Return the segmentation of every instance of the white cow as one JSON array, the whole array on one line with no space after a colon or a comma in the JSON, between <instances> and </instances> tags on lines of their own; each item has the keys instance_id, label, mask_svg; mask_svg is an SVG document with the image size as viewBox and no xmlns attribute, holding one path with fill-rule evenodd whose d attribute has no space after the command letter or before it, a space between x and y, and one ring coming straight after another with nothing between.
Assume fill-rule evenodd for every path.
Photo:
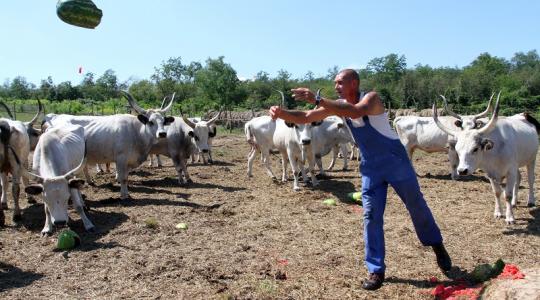
<instances>
[{"instance_id":1,"label":"white cow","mask_svg":"<svg viewBox=\"0 0 540 300\"><path fill-rule=\"evenodd\" d=\"M290 163L294 179L293 188L296 192L300 189L298 182L298 177L301 172L304 182L307 182L306 172L304 170L304 163L307 159L309 170L314 170L315 162L314 153L311 148L312 134L312 124L299 124L287 123L280 119L276 120L272 120L269 116L261 116L253 119L246 123L245 127L245 131L247 142L252 146L248 158L248 176L252 178L252 167L256 153L260 150L268 174L273 178L276 178L270 167L269 155L272 150L276 149L282 154L282 182L288 181L287 162ZM317 186L318 182L314 175L311 171L311 181L313 186Z\"/></svg>"},{"instance_id":2,"label":"white cow","mask_svg":"<svg viewBox=\"0 0 540 300\"><path fill-rule=\"evenodd\" d=\"M198 160L202 157L203 163L207 165L207 160L205 155L208 155L208 162L213 163L211 152L212 141L216 134L216 127L215 122L219 117L221 111L209 120L205 121L199 118L188 118L182 114L183 121L189 126L193 129L194 137L194 141L196 146L196 150L199 157Z\"/></svg>"},{"instance_id":3,"label":"white cow","mask_svg":"<svg viewBox=\"0 0 540 300\"><path fill-rule=\"evenodd\" d=\"M450 164L451 178L454 180L459 177L456 170L459 160L454 150L448 147L449 141L452 137L437 127L432 117L406 116L399 116L394 120L393 125L399 137L401 142L404 145L412 164L412 158L415 150L418 149L429 153L440 152L447 152ZM491 109L491 97L486 110L480 114L468 116L460 116L454 113L447 107L445 98L442 96L444 100L445 107L451 116L445 116L439 117L440 122L445 126L454 130L463 130L479 128L483 126L488 121L484 117L488 114Z\"/></svg>"},{"instance_id":4,"label":"white cow","mask_svg":"<svg viewBox=\"0 0 540 300\"><path fill-rule=\"evenodd\" d=\"M30 143L30 151L34 150L38 142L41 132L33 127L34 124L43 110L43 107L39 99L37 100L38 104L38 111L35 115L31 120L27 122L18 121L16 122L21 122L26 129L26 131L28 135ZM2 105L6 110L10 118L14 121L16 121L11 111L7 105L3 102L0 101L0 105Z\"/></svg>"},{"instance_id":5,"label":"white cow","mask_svg":"<svg viewBox=\"0 0 540 300\"><path fill-rule=\"evenodd\" d=\"M495 205L494 216L497 218L502 216L499 200L502 193L501 183L506 177L506 186L504 192L504 198L506 202L506 211L505 220L509 225L515 222L511 207L516 205L519 185L519 167L526 166L528 175L529 193L528 206L535 206L534 189L534 170L537 151L539 146L538 137L539 123L528 114L521 114L501 119L498 118L500 92L495 105L494 114L485 127L478 129L471 129L457 130L448 128L439 121L435 105L433 106L434 120L439 128L456 139L452 146L455 150L459 158L459 163L457 170L460 175L472 174L476 169L482 169L491 183L495 196Z\"/></svg>"},{"instance_id":6,"label":"white cow","mask_svg":"<svg viewBox=\"0 0 540 300\"><path fill-rule=\"evenodd\" d=\"M159 155L166 155L172 159L176 170L177 171L179 184L182 186L185 182L190 183L192 182L187 171L187 158L194 152L195 145L192 141L195 136L192 128L186 124L181 118L175 117L173 124L166 126L167 132L167 137L164 139L159 139L157 143L153 145L150 151L150 158L153 154L158 158L158 162L160 164Z\"/></svg>"},{"instance_id":7,"label":"white cow","mask_svg":"<svg viewBox=\"0 0 540 300\"><path fill-rule=\"evenodd\" d=\"M43 120L41 126L43 132L47 131L49 128L65 126L70 124L74 124L79 125L85 127L93 121L98 120L105 117L103 116L92 116L80 115L58 114L50 113L45 115ZM97 173L104 173L103 168L97 163L96 167ZM108 174L110 171L110 165L106 163L106 170Z\"/></svg>"},{"instance_id":8,"label":"white cow","mask_svg":"<svg viewBox=\"0 0 540 300\"><path fill-rule=\"evenodd\" d=\"M153 144L157 143L158 139L162 139L168 137L164 126L174 122L174 117L164 117L164 114L172 107L173 101L164 109L152 109L146 110L141 108L129 93L123 92L129 103L134 110L140 114L138 116L128 115L118 115L106 116L92 122L85 127L85 135L87 143L88 164L115 162L117 171L117 180L121 185L121 199L129 198L127 180L129 170L137 167L146 160ZM85 174L89 180L88 170L85 167Z\"/></svg>"},{"instance_id":9,"label":"white cow","mask_svg":"<svg viewBox=\"0 0 540 300\"><path fill-rule=\"evenodd\" d=\"M83 200L79 190L84 184L84 180L73 178L81 170L85 163L85 151L84 128L78 125L67 125L65 126L52 128L43 134L36 148L33 159L33 173L24 171L23 175L35 179L38 183L29 186L25 189L27 193L35 195L43 193L45 214L46 218L44 227L41 235L51 234L53 230L53 225L62 227L68 224L68 200L71 199L75 208L79 214L87 231L92 231L95 227L85 214Z\"/></svg>"},{"instance_id":10,"label":"white cow","mask_svg":"<svg viewBox=\"0 0 540 300\"><path fill-rule=\"evenodd\" d=\"M325 171L322 165L322 157L326 155L331 151L333 152L333 157L327 170L332 170L334 166L339 151L342 150L345 145L349 143L355 143L352 135L345 122L341 117L331 116L320 122L316 122L313 127L311 148L312 148L315 156L315 160L321 174L324 175ZM347 170L347 154L342 157L344 161L343 170Z\"/></svg>"},{"instance_id":11,"label":"white cow","mask_svg":"<svg viewBox=\"0 0 540 300\"><path fill-rule=\"evenodd\" d=\"M8 180L7 176L10 172L12 176L12 195L14 202L14 206L13 221L18 223L21 219L21 214L19 205L20 185L21 174L22 170L27 168L28 164L28 156L30 152L30 143L26 128L22 122L2 118L0 121L0 150L2 154L0 157L0 174L2 185L2 194L1 201L2 209L7 209L8 205L7 200ZM0 225L4 225L1 221ZM25 186L27 182L25 179Z\"/></svg>"}]
</instances>

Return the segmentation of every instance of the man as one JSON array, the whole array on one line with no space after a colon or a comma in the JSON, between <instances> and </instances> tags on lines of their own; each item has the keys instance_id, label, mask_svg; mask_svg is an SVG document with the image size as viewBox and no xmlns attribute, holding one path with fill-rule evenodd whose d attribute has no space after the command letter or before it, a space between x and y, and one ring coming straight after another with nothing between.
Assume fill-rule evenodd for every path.
<instances>
[{"instance_id":1,"label":"man","mask_svg":"<svg viewBox=\"0 0 540 300\"><path fill-rule=\"evenodd\" d=\"M315 100L315 95L307 88L297 88L292 90L295 100L304 100L317 106L315 110L305 111L289 111L276 106L270 107L270 115L274 118L280 118L290 122L301 123L307 123L321 120L330 115L335 115L348 118L347 124L362 154L361 168L362 178L362 198L364 210L364 226L365 262L370 276L363 282L362 287L367 290L375 290L381 287L385 277L383 217L386 202L388 183L392 186L405 204L413 222L418 237L424 246L432 246L436 256L438 265L443 272L449 271L451 267L451 260L443 245L443 241L438 227L422 195L414 170L405 150L397 135L390 126L381 100L376 92L369 92L360 100L358 73L351 69L344 69L335 76L335 90L342 99L334 101L326 99Z\"/></svg>"}]
</instances>

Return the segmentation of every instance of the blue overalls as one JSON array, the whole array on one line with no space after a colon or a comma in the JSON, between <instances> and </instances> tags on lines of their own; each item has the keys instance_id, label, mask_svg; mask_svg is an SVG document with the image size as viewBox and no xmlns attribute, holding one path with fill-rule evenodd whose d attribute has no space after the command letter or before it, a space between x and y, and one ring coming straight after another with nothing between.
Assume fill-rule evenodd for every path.
<instances>
[{"instance_id":1,"label":"blue overalls","mask_svg":"<svg viewBox=\"0 0 540 300\"><path fill-rule=\"evenodd\" d=\"M354 127L351 120L347 119L347 123L361 152L362 196L364 211L364 226L365 262L370 273L380 273L385 271L384 259L385 255L383 224L383 216L386 204L388 184L392 186L405 205L411 217L417 235L422 244L426 246L442 243L442 238L440 231L420 190L416 175L405 149L399 139L391 139L383 135L370 125L368 116L364 116L362 121L366 124L362 127Z\"/></svg>"}]
</instances>

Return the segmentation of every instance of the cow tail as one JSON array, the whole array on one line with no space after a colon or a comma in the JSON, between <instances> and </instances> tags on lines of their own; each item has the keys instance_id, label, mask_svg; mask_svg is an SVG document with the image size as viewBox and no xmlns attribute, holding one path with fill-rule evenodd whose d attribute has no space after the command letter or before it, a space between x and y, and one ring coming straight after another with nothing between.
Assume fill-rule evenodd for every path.
<instances>
[{"instance_id":1,"label":"cow tail","mask_svg":"<svg viewBox=\"0 0 540 300\"><path fill-rule=\"evenodd\" d=\"M538 135L539 132L540 134L540 123L532 116L528 113L524 112L526 113L523 113L524 117L525 117L526 121L534 125L536 129Z\"/></svg>"}]
</instances>

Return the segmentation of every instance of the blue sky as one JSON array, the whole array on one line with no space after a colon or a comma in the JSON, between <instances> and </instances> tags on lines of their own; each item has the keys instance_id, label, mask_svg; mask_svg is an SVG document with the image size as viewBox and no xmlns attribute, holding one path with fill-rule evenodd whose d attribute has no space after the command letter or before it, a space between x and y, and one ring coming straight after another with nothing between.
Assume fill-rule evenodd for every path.
<instances>
[{"instance_id":1,"label":"blue sky","mask_svg":"<svg viewBox=\"0 0 540 300\"><path fill-rule=\"evenodd\" d=\"M75 27L62 22L56 15L56 0L2 1L0 12L0 83L20 75L36 85L51 75L55 84L68 80L78 85L83 77L78 72L79 66L99 77L108 69L114 70L120 81L131 79L149 79L155 68L170 57L180 57L186 63L224 56L241 78L251 78L261 69L274 77L280 69L288 70L296 79L311 71L316 75L325 75L332 66L357 68L365 66L370 59L393 53L405 55L409 68L419 63L434 66L462 67L473 61L480 53L488 52L492 55L509 59L517 52L540 49L540 1L436 1L348 1L309 1L279 0L273 1L145 0L93 0L103 11L102 23L94 30Z\"/></svg>"}]
</instances>

